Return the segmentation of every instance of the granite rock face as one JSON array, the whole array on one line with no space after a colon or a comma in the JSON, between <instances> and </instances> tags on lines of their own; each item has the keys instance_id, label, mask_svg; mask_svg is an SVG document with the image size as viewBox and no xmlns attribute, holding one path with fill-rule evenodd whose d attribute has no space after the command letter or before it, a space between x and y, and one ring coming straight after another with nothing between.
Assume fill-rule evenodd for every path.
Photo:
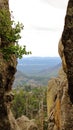
<instances>
[{"instance_id":1,"label":"granite rock face","mask_svg":"<svg viewBox=\"0 0 73 130\"><path fill-rule=\"evenodd\" d=\"M16 76L14 76L16 72L17 60L14 54L12 54L8 60L4 59L2 52L0 50L0 130L37 130L37 127L33 120L30 121L27 117L25 119L25 116L23 116L16 120L13 115L11 111L11 108L12 102L14 98L14 96L12 92L12 87L15 77ZM7 0L0 0L0 9L5 9L9 12L7 13L11 13L9 11L9 1ZM8 45L7 46L11 44L15 44L13 43L6 43L6 41L4 41L4 40L0 35L0 46L1 50L4 46Z\"/></svg>"},{"instance_id":2,"label":"granite rock face","mask_svg":"<svg viewBox=\"0 0 73 130\"><path fill-rule=\"evenodd\" d=\"M11 104L14 97L13 93L11 92L12 86L14 79L14 75L16 71L16 67L17 63L16 58L13 54L11 57L8 61L5 60L2 53L0 51L0 130L16 130L11 127L12 126L10 121L11 119L12 118L10 112L11 114L10 110ZM8 0L0 0L0 9L5 9L9 11L9 9ZM0 36L0 47L1 49L2 42L3 40ZM18 129L19 128L15 129L18 130Z\"/></svg>"},{"instance_id":3,"label":"granite rock face","mask_svg":"<svg viewBox=\"0 0 73 130\"><path fill-rule=\"evenodd\" d=\"M66 72L68 80L68 87L69 85L68 89L68 93L70 97L71 102L73 103L73 0L69 0L67 11L67 13L65 19L65 23L64 30L62 36L62 40L61 38L62 42L62 43L64 47L64 54L67 67L67 71Z\"/></svg>"},{"instance_id":4,"label":"granite rock face","mask_svg":"<svg viewBox=\"0 0 73 130\"><path fill-rule=\"evenodd\" d=\"M66 15L65 20L64 31L63 31L61 39L59 43L59 48L58 46L60 56L62 60L62 67L57 78L54 78L49 81L49 83L47 93L47 98L48 120L48 130L73 130L73 0L69 0Z\"/></svg>"},{"instance_id":5,"label":"granite rock face","mask_svg":"<svg viewBox=\"0 0 73 130\"><path fill-rule=\"evenodd\" d=\"M48 130L60 130L61 128L61 119L62 113L61 115L62 112L61 107L63 107L63 105L62 100L65 95L66 94L62 92L65 91L69 90L68 89L67 80L66 75L61 67L61 71L60 69L59 74L57 78L53 78L49 81L48 85L47 96L47 103L48 117Z\"/></svg>"}]
</instances>

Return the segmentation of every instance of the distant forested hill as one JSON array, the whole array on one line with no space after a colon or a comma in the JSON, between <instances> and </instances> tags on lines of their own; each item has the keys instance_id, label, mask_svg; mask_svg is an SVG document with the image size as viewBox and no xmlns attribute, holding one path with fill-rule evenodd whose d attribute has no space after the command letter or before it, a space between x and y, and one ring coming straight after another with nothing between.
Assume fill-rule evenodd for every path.
<instances>
[{"instance_id":1,"label":"distant forested hill","mask_svg":"<svg viewBox=\"0 0 73 130\"><path fill-rule=\"evenodd\" d=\"M29 85L29 84L33 86L37 86L37 85L41 86L48 85L48 80L52 77L57 76L58 71L61 66L61 59L58 57L31 57L27 58L23 58L20 60L19 58L17 68L17 72L15 76L15 79L14 86L21 84L25 84Z\"/></svg>"}]
</instances>

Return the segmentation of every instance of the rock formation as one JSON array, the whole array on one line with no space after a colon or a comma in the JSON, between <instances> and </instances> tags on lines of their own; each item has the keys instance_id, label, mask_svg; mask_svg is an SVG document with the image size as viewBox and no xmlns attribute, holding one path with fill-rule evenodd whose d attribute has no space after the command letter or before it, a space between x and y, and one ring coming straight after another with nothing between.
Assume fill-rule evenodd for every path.
<instances>
[{"instance_id":1,"label":"rock formation","mask_svg":"<svg viewBox=\"0 0 73 130\"><path fill-rule=\"evenodd\" d=\"M21 130L38 130L37 126L34 119L30 120L25 116L23 115L17 119L17 123Z\"/></svg>"},{"instance_id":2,"label":"rock formation","mask_svg":"<svg viewBox=\"0 0 73 130\"><path fill-rule=\"evenodd\" d=\"M64 53L66 64L67 71L66 71L68 82L68 87L69 85L68 89L68 93L70 97L71 102L73 103L73 0L69 0L67 12L65 19L65 23L64 30L62 36L62 43L64 47Z\"/></svg>"},{"instance_id":3,"label":"rock formation","mask_svg":"<svg viewBox=\"0 0 73 130\"><path fill-rule=\"evenodd\" d=\"M47 98L48 114L48 130L73 130L73 0L69 0L67 10L65 19L65 23L64 30L62 34L62 37L59 44L59 53L61 57L62 61L62 68L64 68L60 70L58 77L50 80L49 83L47 93Z\"/></svg>"},{"instance_id":4,"label":"rock formation","mask_svg":"<svg viewBox=\"0 0 73 130\"><path fill-rule=\"evenodd\" d=\"M16 77L14 77L16 70L17 61L15 55L13 54L11 54L10 58L7 60L4 59L2 51L0 51L0 130L32 130L37 130L37 126L35 125L34 121L30 121L28 118L28 122L24 117L24 116L16 120L15 119L11 111L11 107L12 101L14 98L14 96L12 92L12 85L14 81L14 78ZM8 0L0 0L0 10L3 9L8 11L9 13L9 15L10 17L9 6ZM7 46L11 44L12 43L6 43L6 41L3 41L6 39L2 39L4 38L0 36L0 48L1 50L4 46L8 45ZM26 126L26 128L24 127L22 126ZM27 121L27 125L26 124Z\"/></svg>"},{"instance_id":5,"label":"rock formation","mask_svg":"<svg viewBox=\"0 0 73 130\"><path fill-rule=\"evenodd\" d=\"M12 86L14 79L14 75L16 71L16 67L17 63L16 58L13 54L10 59L7 61L3 58L3 55L1 51L0 52L0 130L19 130L19 129L17 125L14 129L12 126L12 122L15 126L16 123L14 117L12 115L11 110L10 112L11 103L14 97L13 93L11 92ZM8 0L0 0L0 10L3 9L5 9L9 11L9 9ZM0 35L0 49L2 44L3 39L3 37L2 39Z\"/></svg>"}]
</instances>

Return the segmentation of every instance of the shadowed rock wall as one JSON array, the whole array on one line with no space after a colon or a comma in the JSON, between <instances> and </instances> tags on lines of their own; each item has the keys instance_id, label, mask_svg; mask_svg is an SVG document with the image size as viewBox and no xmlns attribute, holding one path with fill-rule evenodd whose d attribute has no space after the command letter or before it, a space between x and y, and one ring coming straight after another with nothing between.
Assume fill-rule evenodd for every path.
<instances>
[{"instance_id":1,"label":"shadowed rock wall","mask_svg":"<svg viewBox=\"0 0 73 130\"><path fill-rule=\"evenodd\" d=\"M8 60L5 60L1 51L0 52L0 130L36 130L38 129L36 124L35 124L33 120L30 121L29 118L27 122L27 118L24 117L26 116L23 116L20 118L16 120L15 119L11 111L11 105L14 98L14 96L12 92L12 87L14 80L15 77L14 76L16 72L17 59L16 58L14 54L12 54ZM8 2L10 1L6 0L0 0L0 9L4 9L2 10L6 9L10 15L9 8L9 4ZM15 44L13 43L6 43L5 39L2 39L4 38L0 36L0 49L2 49L5 45L7 46L11 44Z\"/></svg>"},{"instance_id":2,"label":"shadowed rock wall","mask_svg":"<svg viewBox=\"0 0 73 130\"><path fill-rule=\"evenodd\" d=\"M17 63L15 55L12 55L10 59L7 61L3 58L3 55L0 51L0 130L19 130L19 128L17 127L13 128L15 125L16 123L14 117L10 116L12 115L10 110L12 99L13 101L14 96L11 91L13 82L14 80L14 75L16 71L16 67ZM5 9L9 11L9 9L8 0L0 0L0 9ZM0 49L2 44L3 39L2 39L0 35ZM14 126L12 126L12 122L14 125Z\"/></svg>"},{"instance_id":3,"label":"shadowed rock wall","mask_svg":"<svg viewBox=\"0 0 73 130\"><path fill-rule=\"evenodd\" d=\"M64 30L62 36L62 43L64 47L64 54L67 68L66 71L67 76L68 80L68 87L69 85L68 89L68 93L70 97L71 102L73 103L73 0L69 0L67 11L67 13L65 19L65 23Z\"/></svg>"},{"instance_id":4,"label":"shadowed rock wall","mask_svg":"<svg viewBox=\"0 0 73 130\"><path fill-rule=\"evenodd\" d=\"M58 77L50 80L49 83L47 93L47 98L48 114L48 130L73 130L73 0L69 0L66 14L65 21L64 30L62 34L62 37L59 43L59 53L62 60L62 68L64 68L60 70Z\"/></svg>"}]
</instances>

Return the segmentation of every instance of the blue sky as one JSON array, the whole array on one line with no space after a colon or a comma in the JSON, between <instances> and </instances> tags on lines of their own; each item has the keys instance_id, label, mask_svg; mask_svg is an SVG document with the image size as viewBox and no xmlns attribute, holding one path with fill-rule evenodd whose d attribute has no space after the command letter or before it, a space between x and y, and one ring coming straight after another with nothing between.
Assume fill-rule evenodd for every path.
<instances>
[{"instance_id":1,"label":"blue sky","mask_svg":"<svg viewBox=\"0 0 73 130\"><path fill-rule=\"evenodd\" d=\"M62 33L64 24L64 19L66 11L67 4L68 0L10 0L10 10L14 11L13 12L14 17L15 21L19 21L23 23L24 25L24 29L21 34L22 35L22 39L19 42L19 44L24 45L26 45L27 50L32 51L32 56L58 56L58 43Z\"/></svg>"}]
</instances>

